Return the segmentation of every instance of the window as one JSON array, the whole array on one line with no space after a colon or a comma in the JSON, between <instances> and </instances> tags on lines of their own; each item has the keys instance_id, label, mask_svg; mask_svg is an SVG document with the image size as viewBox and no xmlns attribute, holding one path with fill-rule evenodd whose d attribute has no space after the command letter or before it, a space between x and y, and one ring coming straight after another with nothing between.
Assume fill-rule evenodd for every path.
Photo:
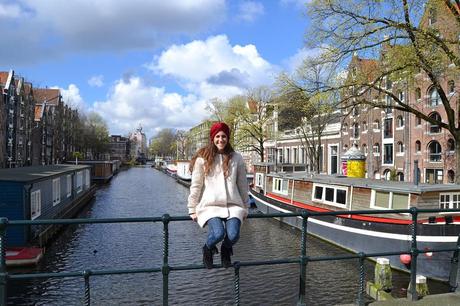
<instances>
[{"instance_id":1,"label":"window","mask_svg":"<svg viewBox=\"0 0 460 306\"><path fill-rule=\"evenodd\" d=\"M401 115L397 117L397 126L400 128L404 127L404 120L402 116Z\"/></svg>"},{"instance_id":2,"label":"window","mask_svg":"<svg viewBox=\"0 0 460 306\"><path fill-rule=\"evenodd\" d=\"M398 94L398 99L403 102L405 99L405 95L403 91L399 91Z\"/></svg>"},{"instance_id":3,"label":"window","mask_svg":"<svg viewBox=\"0 0 460 306\"><path fill-rule=\"evenodd\" d=\"M373 129L376 130L380 130L380 122L379 120L375 120L373 123Z\"/></svg>"},{"instance_id":4,"label":"window","mask_svg":"<svg viewBox=\"0 0 460 306\"><path fill-rule=\"evenodd\" d=\"M460 194L458 193L441 193L440 196L439 201L439 205L440 209L456 209L460 208Z\"/></svg>"},{"instance_id":5,"label":"window","mask_svg":"<svg viewBox=\"0 0 460 306\"><path fill-rule=\"evenodd\" d=\"M312 200L335 206L342 207L346 207L347 189L348 188L339 186L329 185L313 184L313 196Z\"/></svg>"},{"instance_id":6,"label":"window","mask_svg":"<svg viewBox=\"0 0 460 306\"><path fill-rule=\"evenodd\" d=\"M258 187L262 187L264 186L263 181L264 183L264 174L260 173L256 173L255 180L255 185Z\"/></svg>"},{"instance_id":7,"label":"window","mask_svg":"<svg viewBox=\"0 0 460 306\"><path fill-rule=\"evenodd\" d=\"M437 162L441 161L441 155L442 151L441 146L438 141L431 141L428 147L429 151L429 161L433 162Z\"/></svg>"},{"instance_id":8,"label":"window","mask_svg":"<svg viewBox=\"0 0 460 306\"><path fill-rule=\"evenodd\" d=\"M448 90L450 94L454 94L455 92L455 82L452 80L451 79L448 83Z\"/></svg>"},{"instance_id":9,"label":"window","mask_svg":"<svg viewBox=\"0 0 460 306\"><path fill-rule=\"evenodd\" d=\"M393 164L393 144L384 144L384 150L383 163L386 164Z\"/></svg>"},{"instance_id":10,"label":"window","mask_svg":"<svg viewBox=\"0 0 460 306\"><path fill-rule=\"evenodd\" d=\"M420 100L421 98L421 90L420 88L416 88L415 91L415 96L417 100Z\"/></svg>"},{"instance_id":11,"label":"window","mask_svg":"<svg viewBox=\"0 0 460 306\"><path fill-rule=\"evenodd\" d=\"M392 192L372 190L371 199L371 207L378 209L408 209L409 205L409 194L405 194Z\"/></svg>"},{"instance_id":12,"label":"window","mask_svg":"<svg viewBox=\"0 0 460 306\"><path fill-rule=\"evenodd\" d=\"M288 193L288 180L284 180L279 178L274 178L273 181L273 189L272 187L273 192L281 193L282 194L287 195Z\"/></svg>"},{"instance_id":13,"label":"window","mask_svg":"<svg viewBox=\"0 0 460 306\"><path fill-rule=\"evenodd\" d=\"M353 107L352 111L352 115L354 116L358 116L359 114L359 110L358 106L354 106L356 107Z\"/></svg>"},{"instance_id":14,"label":"window","mask_svg":"<svg viewBox=\"0 0 460 306\"><path fill-rule=\"evenodd\" d=\"M368 127L367 126L367 122L365 121L363 121L362 125L363 129L363 133L365 131L367 131Z\"/></svg>"},{"instance_id":15,"label":"window","mask_svg":"<svg viewBox=\"0 0 460 306\"><path fill-rule=\"evenodd\" d=\"M90 185L90 170L85 170L85 185L87 189Z\"/></svg>"},{"instance_id":16,"label":"window","mask_svg":"<svg viewBox=\"0 0 460 306\"><path fill-rule=\"evenodd\" d=\"M430 123L429 132L432 133L440 133L441 131L441 129L439 125L434 124ZM430 115L429 117L437 121L442 121L440 115L436 112L435 112L431 114Z\"/></svg>"},{"instance_id":17,"label":"window","mask_svg":"<svg viewBox=\"0 0 460 306\"><path fill-rule=\"evenodd\" d=\"M66 185L66 189L67 197L70 197L72 192L72 177L71 175L67 175L67 181L66 179L67 184Z\"/></svg>"},{"instance_id":18,"label":"window","mask_svg":"<svg viewBox=\"0 0 460 306\"><path fill-rule=\"evenodd\" d=\"M353 137L355 138L359 138L359 127L358 123L354 123L353 126Z\"/></svg>"},{"instance_id":19,"label":"window","mask_svg":"<svg viewBox=\"0 0 460 306\"><path fill-rule=\"evenodd\" d=\"M416 126L421 126L422 122L421 118L419 117L414 118L416 119Z\"/></svg>"},{"instance_id":20,"label":"window","mask_svg":"<svg viewBox=\"0 0 460 306\"><path fill-rule=\"evenodd\" d=\"M60 203L60 178L55 178L57 179L53 179L52 184L52 190L53 202L53 206L54 206Z\"/></svg>"},{"instance_id":21,"label":"window","mask_svg":"<svg viewBox=\"0 0 460 306\"><path fill-rule=\"evenodd\" d=\"M398 172L397 175L398 182L399 181L404 181L404 174L402 172Z\"/></svg>"},{"instance_id":22,"label":"window","mask_svg":"<svg viewBox=\"0 0 460 306\"><path fill-rule=\"evenodd\" d=\"M433 87L433 88L430 89L429 94L429 106L435 107L435 106L439 105L440 101L439 93L438 93L437 89Z\"/></svg>"},{"instance_id":23,"label":"window","mask_svg":"<svg viewBox=\"0 0 460 306\"><path fill-rule=\"evenodd\" d=\"M290 163L290 149L288 148L286 148L285 162L288 163Z\"/></svg>"},{"instance_id":24,"label":"window","mask_svg":"<svg viewBox=\"0 0 460 306\"><path fill-rule=\"evenodd\" d=\"M448 175L448 183L455 183L455 172L452 170L448 170L447 177Z\"/></svg>"},{"instance_id":25,"label":"window","mask_svg":"<svg viewBox=\"0 0 460 306\"><path fill-rule=\"evenodd\" d=\"M426 176L425 174L426 183L431 184L438 184L443 182L443 170L441 169L426 169Z\"/></svg>"},{"instance_id":26,"label":"window","mask_svg":"<svg viewBox=\"0 0 460 306\"><path fill-rule=\"evenodd\" d=\"M362 146L362 150L363 154L367 155L368 153L368 149L366 144L363 144Z\"/></svg>"},{"instance_id":27,"label":"window","mask_svg":"<svg viewBox=\"0 0 460 306\"><path fill-rule=\"evenodd\" d=\"M397 144L398 149L398 153L404 153L404 146L402 142L400 140Z\"/></svg>"},{"instance_id":28,"label":"window","mask_svg":"<svg viewBox=\"0 0 460 306\"><path fill-rule=\"evenodd\" d=\"M40 216L41 214L41 191L39 190L37 190L31 193L31 208L30 206L31 212L31 220L33 220Z\"/></svg>"},{"instance_id":29,"label":"window","mask_svg":"<svg viewBox=\"0 0 460 306\"><path fill-rule=\"evenodd\" d=\"M297 148L293 148L293 163L298 163L298 150Z\"/></svg>"},{"instance_id":30,"label":"window","mask_svg":"<svg viewBox=\"0 0 460 306\"><path fill-rule=\"evenodd\" d=\"M282 163L284 162L283 153L283 149L278 149L278 163Z\"/></svg>"},{"instance_id":31,"label":"window","mask_svg":"<svg viewBox=\"0 0 460 306\"><path fill-rule=\"evenodd\" d=\"M348 133L348 124L346 123L344 123L342 127L342 132L344 133Z\"/></svg>"},{"instance_id":32,"label":"window","mask_svg":"<svg viewBox=\"0 0 460 306\"><path fill-rule=\"evenodd\" d=\"M455 143L454 139L450 138L449 140L448 138L447 145L448 151L453 152L455 151Z\"/></svg>"},{"instance_id":33,"label":"window","mask_svg":"<svg viewBox=\"0 0 460 306\"><path fill-rule=\"evenodd\" d=\"M384 138L393 138L393 130L392 123L393 119L391 118L386 118L388 119L384 119Z\"/></svg>"},{"instance_id":34,"label":"window","mask_svg":"<svg viewBox=\"0 0 460 306\"><path fill-rule=\"evenodd\" d=\"M374 154L379 154L380 152L380 147L379 143L375 143L373 147L373 150Z\"/></svg>"},{"instance_id":35,"label":"window","mask_svg":"<svg viewBox=\"0 0 460 306\"><path fill-rule=\"evenodd\" d=\"M83 177L83 172L81 171L79 172L77 172L76 177L76 189L77 193L81 192L82 191Z\"/></svg>"},{"instance_id":36,"label":"window","mask_svg":"<svg viewBox=\"0 0 460 306\"><path fill-rule=\"evenodd\" d=\"M420 153L421 151L421 143L418 139L415 144L415 149L416 153Z\"/></svg>"}]
</instances>

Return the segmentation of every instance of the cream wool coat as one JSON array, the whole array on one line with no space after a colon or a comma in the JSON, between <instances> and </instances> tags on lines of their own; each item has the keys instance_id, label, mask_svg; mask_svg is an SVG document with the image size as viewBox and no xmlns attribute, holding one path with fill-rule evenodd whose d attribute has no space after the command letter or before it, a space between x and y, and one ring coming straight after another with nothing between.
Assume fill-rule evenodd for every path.
<instances>
[{"instance_id":1,"label":"cream wool coat","mask_svg":"<svg viewBox=\"0 0 460 306\"><path fill-rule=\"evenodd\" d=\"M242 157L239 153L233 152L229 165L229 176L225 179L222 167L223 161L223 157L220 153L216 155L212 168L209 174L205 177L204 170L204 159L200 157L196 159L192 175L192 179L190 189L190 194L188 198L188 206L189 214L196 213L198 223L202 228L210 218L216 217L228 219L234 217L238 218L242 221L247 216L249 199L245 164Z\"/></svg>"}]
</instances>

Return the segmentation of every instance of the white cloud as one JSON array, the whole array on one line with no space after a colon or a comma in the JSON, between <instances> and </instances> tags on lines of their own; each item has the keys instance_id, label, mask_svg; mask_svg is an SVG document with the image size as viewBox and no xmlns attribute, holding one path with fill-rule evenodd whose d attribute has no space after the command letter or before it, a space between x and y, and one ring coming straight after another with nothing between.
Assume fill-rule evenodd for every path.
<instances>
[{"instance_id":1,"label":"white cloud","mask_svg":"<svg viewBox=\"0 0 460 306\"><path fill-rule=\"evenodd\" d=\"M95 102L92 109L100 114L106 121L112 134L126 134L134 130L140 123L149 138L154 133L163 128L168 128L187 129L196 124L208 116L205 110L206 102L196 96L191 94L183 96L177 93L167 93L164 88L149 86L138 76L131 76L130 79L117 81L108 96L107 100Z\"/></svg>"},{"instance_id":2,"label":"white cloud","mask_svg":"<svg viewBox=\"0 0 460 306\"><path fill-rule=\"evenodd\" d=\"M272 84L276 73L276 68L260 56L255 46L250 44L243 46L238 45L232 46L228 40L227 35L219 35L210 37L204 41L200 40L196 40L187 44L179 45L173 45L165 51L151 63L147 66L153 71L161 75L166 75L175 78L181 82L185 87L196 95L203 96L203 90L207 92L214 91L218 92L220 87L228 92L228 87L232 87L239 92L251 87L255 87L264 84Z\"/></svg>"},{"instance_id":3,"label":"white cloud","mask_svg":"<svg viewBox=\"0 0 460 306\"><path fill-rule=\"evenodd\" d=\"M51 88L59 88L65 104L69 106L73 109L76 109L80 111L85 109L85 103L83 99L80 95L80 92L78 87L74 84L70 84L67 89L56 87L56 86Z\"/></svg>"},{"instance_id":4,"label":"white cloud","mask_svg":"<svg viewBox=\"0 0 460 306\"><path fill-rule=\"evenodd\" d=\"M70 1L52 0L43 1L29 0L21 0L20 4L0 4L0 28L5 29L15 28L15 31L4 31L2 40L8 42L9 48L0 48L0 65L5 64L9 66L26 62L38 61L45 58L55 58L66 54L84 51L88 52L114 50L118 51L146 49L161 46L168 42L174 37L185 35L194 35L215 26L225 20L226 8L225 0L176 0L162 1L140 0L119 0L115 1L103 0L98 1L90 0L74 0Z\"/></svg>"},{"instance_id":5,"label":"white cloud","mask_svg":"<svg viewBox=\"0 0 460 306\"><path fill-rule=\"evenodd\" d=\"M287 71L291 73L293 72L302 65L304 60L308 58L311 58L317 56L323 51L319 48L311 49L302 48L297 51L294 55L283 61L283 66Z\"/></svg>"},{"instance_id":6,"label":"white cloud","mask_svg":"<svg viewBox=\"0 0 460 306\"><path fill-rule=\"evenodd\" d=\"M262 3L254 1L243 1L245 2L240 3L237 16L237 19L249 22L253 22L256 18L264 14L264 7Z\"/></svg>"},{"instance_id":7,"label":"white cloud","mask_svg":"<svg viewBox=\"0 0 460 306\"><path fill-rule=\"evenodd\" d=\"M102 87L104 84L104 79L103 75L95 75L97 76L93 76L88 80L88 84L92 87Z\"/></svg>"},{"instance_id":8,"label":"white cloud","mask_svg":"<svg viewBox=\"0 0 460 306\"><path fill-rule=\"evenodd\" d=\"M289 6L294 5L298 8L303 9L305 9L305 6L306 4L311 2L313 0L280 0L280 3L285 6Z\"/></svg>"}]
</instances>

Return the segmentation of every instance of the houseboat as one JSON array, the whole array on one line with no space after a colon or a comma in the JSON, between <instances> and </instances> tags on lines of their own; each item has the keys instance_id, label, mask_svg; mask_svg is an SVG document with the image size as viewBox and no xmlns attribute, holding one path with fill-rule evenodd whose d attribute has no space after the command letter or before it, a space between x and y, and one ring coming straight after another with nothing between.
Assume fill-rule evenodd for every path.
<instances>
[{"instance_id":1,"label":"houseboat","mask_svg":"<svg viewBox=\"0 0 460 306\"><path fill-rule=\"evenodd\" d=\"M165 173L173 177L176 177L177 173L177 166L175 161L168 161L165 166Z\"/></svg>"},{"instance_id":2,"label":"houseboat","mask_svg":"<svg viewBox=\"0 0 460 306\"><path fill-rule=\"evenodd\" d=\"M325 175L312 175L306 172L277 172L275 164L262 163L254 165L255 175L250 193L261 213L296 212L306 210L312 212L363 210L407 209L414 207L432 209L453 209L460 208L460 185L450 184L419 184L397 181L388 181ZM361 252L370 253L397 251L402 252L410 250L411 242L411 214L348 215L346 214L338 216L309 217L308 222L308 232L322 239L355 253ZM417 228L418 249L428 251L435 248L455 248L460 230L460 214L449 212L419 214ZM417 261L417 273L438 280L448 280L451 268L451 259L454 252L427 252L419 255ZM391 266L408 272L407 266L400 261L400 256L389 256ZM281 218L280 221L298 228L302 226L302 218Z\"/></svg>"},{"instance_id":3,"label":"houseboat","mask_svg":"<svg viewBox=\"0 0 460 306\"><path fill-rule=\"evenodd\" d=\"M177 160L176 162L176 166L177 172L176 172L178 180L179 179L185 181L191 181L191 173L189 169L190 165L190 161L188 160Z\"/></svg>"},{"instance_id":4,"label":"houseboat","mask_svg":"<svg viewBox=\"0 0 460 306\"><path fill-rule=\"evenodd\" d=\"M82 165L87 165L91 166L91 178L94 183L100 183L104 184L109 182L112 178L117 168L118 161L112 160L114 161L94 160L78 160L77 164ZM75 164L75 162L69 160L68 164Z\"/></svg>"},{"instance_id":5,"label":"houseboat","mask_svg":"<svg viewBox=\"0 0 460 306\"><path fill-rule=\"evenodd\" d=\"M91 185L91 166L85 165L51 165L49 166L39 166L4 169L0 169L0 216L13 220L57 219L73 217L94 195L96 187ZM42 249L60 227L56 225L39 225L35 226L11 226L6 229L6 261L7 265L32 264L39 260L42 255Z\"/></svg>"}]
</instances>

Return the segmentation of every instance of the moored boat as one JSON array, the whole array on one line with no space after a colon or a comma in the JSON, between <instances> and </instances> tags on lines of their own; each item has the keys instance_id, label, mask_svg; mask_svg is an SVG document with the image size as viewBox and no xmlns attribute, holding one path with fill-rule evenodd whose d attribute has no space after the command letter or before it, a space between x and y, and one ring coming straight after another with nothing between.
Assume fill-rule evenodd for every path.
<instances>
[{"instance_id":1,"label":"moored boat","mask_svg":"<svg viewBox=\"0 0 460 306\"><path fill-rule=\"evenodd\" d=\"M188 160L177 160L176 162L177 178L186 181L190 181L191 179L191 173L189 169L190 165L190 161Z\"/></svg>"},{"instance_id":2,"label":"moored boat","mask_svg":"<svg viewBox=\"0 0 460 306\"><path fill-rule=\"evenodd\" d=\"M434 209L460 208L460 185L450 184L415 184L406 182L386 181L358 178L350 178L342 176L311 175L304 172L280 173L274 172L275 165L266 163L254 165L255 173L254 182L250 192L256 203L259 210L264 213L283 212L299 212L303 210L315 212L361 210L409 209L411 207ZM310 217L308 224L309 233L355 253L361 252L370 253L397 251L403 252L411 249L411 215L391 213L383 215L345 215ZM460 230L460 214L451 212L442 212L438 213L419 213L417 232L418 249L427 250L442 248L455 248ZM448 280L451 269L452 252L430 252L418 256L417 274L421 274L434 279ZM389 256L390 264L395 268L408 271L407 267L400 261L400 256ZM282 218L282 221L300 229L302 223L301 218Z\"/></svg>"}]
</instances>

